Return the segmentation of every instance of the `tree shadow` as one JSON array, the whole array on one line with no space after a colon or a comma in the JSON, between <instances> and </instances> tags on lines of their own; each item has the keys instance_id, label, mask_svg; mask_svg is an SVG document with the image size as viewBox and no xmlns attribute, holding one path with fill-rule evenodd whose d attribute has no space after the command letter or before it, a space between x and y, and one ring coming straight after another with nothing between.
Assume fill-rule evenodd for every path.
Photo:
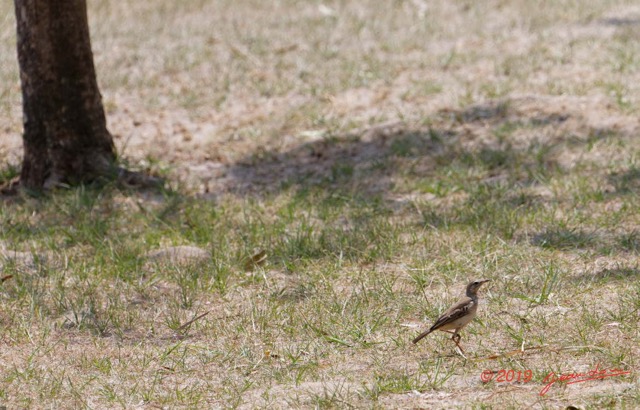
<instances>
[{"instance_id":1,"label":"tree shadow","mask_svg":"<svg viewBox=\"0 0 640 410\"><path fill-rule=\"evenodd\" d=\"M603 242L603 238L595 232L590 232L580 229L556 228L549 228L544 231L537 234L533 235L530 242L534 245L545 249L562 250L564 251L568 250L594 248Z\"/></svg>"},{"instance_id":2,"label":"tree shadow","mask_svg":"<svg viewBox=\"0 0 640 410\"><path fill-rule=\"evenodd\" d=\"M108 187L115 186L123 191L136 191L142 193L162 194L171 192L172 188L167 185L164 178L148 172L140 171L132 171L126 168L120 167L114 167L112 172L99 177L92 180L73 185L62 184L54 187L41 190L34 190L26 189L21 182L20 175L20 169L17 165L7 164L4 168L0 168L0 200L10 203L20 201L22 196L27 196L35 198L45 198L53 192L77 187L83 189L87 188L96 192L96 194Z\"/></svg>"},{"instance_id":3,"label":"tree shadow","mask_svg":"<svg viewBox=\"0 0 640 410\"><path fill-rule=\"evenodd\" d=\"M628 26L635 26L640 25L640 18L616 17L610 17L612 18L607 18L599 20L601 24L609 26L621 27Z\"/></svg>"},{"instance_id":4,"label":"tree shadow","mask_svg":"<svg viewBox=\"0 0 640 410\"><path fill-rule=\"evenodd\" d=\"M636 267L617 267L615 268L607 268L593 272L583 272L573 278L576 282L596 282L619 281L630 282L638 280L640 277L640 270Z\"/></svg>"},{"instance_id":5,"label":"tree shadow","mask_svg":"<svg viewBox=\"0 0 640 410\"><path fill-rule=\"evenodd\" d=\"M624 232L613 233L605 230L597 231L589 231L582 229L559 227L554 227L545 229L545 230L532 236L530 240L530 244L546 249L563 251L580 250L588 250L595 251L603 255L609 255L615 253L633 253L637 254L640 250L640 233L635 230Z\"/></svg>"},{"instance_id":6,"label":"tree shadow","mask_svg":"<svg viewBox=\"0 0 640 410\"><path fill-rule=\"evenodd\" d=\"M227 190L238 195L259 195L278 192L284 189L305 189L316 187L354 193L363 196L383 196L391 191L398 182L394 177L400 176L410 179L429 178L436 174L438 169L454 163L463 168L479 167L489 171L491 179L509 178L520 183L533 183L536 172L548 173L560 169L553 147L566 141L544 141L534 138L525 143L521 141L513 143L510 138L511 134L523 130L535 135L538 131L557 127L572 117L567 112L548 112L540 111L525 113L512 109L510 99L477 104L462 110L443 110L425 121L427 125L414 126L399 122L385 123L339 135L328 133L314 136L312 140L286 150L257 150L231 165L227 171ZM474 134L468 130L475 126L490 137ZM565 139L576 138L568 134Z\"/></svg>"},{"instance_id":7,"label":"tree shadow","mask_svg":"<svg viewBox=\"0 0 640 410\"><path fill-rule=\"evenodd\" d=\"M353 133L339 136L327 135L310 142L304 143L285 152L270 151L251 154L231 166L228 172L234 182L231 191L238 195L270 193L296 185L301 188L321 185L327 188L346 189L353 185L366 186L369 193L378 192L388 188L388 176L392 173L385 162L396 153L400 155L427 155L438 150L441 144L436 140L422 134L418 134L408 130L389 126L374 132Z\"/></svg>"},{"instance_id":8,"label":"tree shadow","mask_svg":"<svg viewBox=\"0 0 640 410\"><path fill-rule=\"evenodd\" d=\"M614 187L614 193L622 195L629 194L637 194L640 190L640 169L635 167L628 170L620 172L613 172L608 176L609 183Z\"/></svg>"}]
</instances>

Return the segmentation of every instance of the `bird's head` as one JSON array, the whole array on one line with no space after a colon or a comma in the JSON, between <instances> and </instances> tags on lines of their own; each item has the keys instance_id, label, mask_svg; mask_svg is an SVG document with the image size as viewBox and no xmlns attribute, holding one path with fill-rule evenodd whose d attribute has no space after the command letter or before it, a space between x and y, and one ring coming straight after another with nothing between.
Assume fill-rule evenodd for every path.
<instances>
[{"instance_id":1,"label":"bird's head","mask_svg":"<svg viewBox=\"0 0 640 410\"><path fill-rule=\"evenodd\" d=\"M478 281L474 281L470 282L467 286L466 292L467 296L475 295L479 288L485 283L491 281L489 280L480 280Z\"/></svg>"}]
</instances>

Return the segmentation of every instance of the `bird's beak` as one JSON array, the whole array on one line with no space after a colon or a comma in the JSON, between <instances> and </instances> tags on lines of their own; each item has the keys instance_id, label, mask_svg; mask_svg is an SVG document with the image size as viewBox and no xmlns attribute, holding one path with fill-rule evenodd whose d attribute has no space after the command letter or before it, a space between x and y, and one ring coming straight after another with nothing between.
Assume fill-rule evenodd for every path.
<instances>
[{"instance_id":1,"label":"bird's beak","mask_svg":"<svg viewBox=\"0 0 640 410\"><path fill-rule=\"evenodd\" d=\"M479 283L483 283L482 284L492 281L490 280L484 280Z\"/></svg>"}]
</instances>

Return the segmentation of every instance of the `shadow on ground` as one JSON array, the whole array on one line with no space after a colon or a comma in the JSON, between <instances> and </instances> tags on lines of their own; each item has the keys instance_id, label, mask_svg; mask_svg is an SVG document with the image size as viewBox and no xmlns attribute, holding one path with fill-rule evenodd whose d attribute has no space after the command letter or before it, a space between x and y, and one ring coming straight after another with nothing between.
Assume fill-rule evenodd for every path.
<instances>
[{"instance_id":1,"label":"shadow on ground","mask_svg":"<svg viewBox=\"0 0 640 410\"><path fill-rule=\"evenodd\" d=\"M573 278L574 280L580 282L585 282L615 281L621 281L625 282L636 281L640 278L640 270L636 267L617 267L615 268L607 268L592 272L583 272Z\"/></svg>"},{"instance_id":2,"label":"shadow on ground","mask_svg":"<svg viewBox=\"0 0 640 410\"><path fill-rule=\"evenodd\" d=\"M263 195L287 189L302 189L319 188L367 197L393 198L398 192L437 191L437 187L425 188L440 181L456 179L457 189L468 188L462 185L481 184L523 185L540 183L551 176L564 172L568 160L564 157L565 151L586 152L601 140L619 137L620 130L590 125L577 107L571 111L571 104L549 104L545 98L526 97L500 100L474 105L462 110L443 110L417 124L399 122L385 123L339 135L320 132L309 137L308 141L287 150L273 149L258 149L227 168L223 190L238 195ZM617 190L640 188L640 171L632 169L629 173L610 177ZM218 190L215 185L210 193Z\"/></svg>"},{"instance_id":3,"label":"shadow on ground","mask_svg":"<svg viewBox=\"0 0 640 410\"><path fill-rule=\"evenodd\" d=\"M589 231L582 229L561 228L553 227L534 235L531 239L531 244L542 248L562 251L581 250L594 250L601 254L609 254L617 252L629 252L636 253L640 252L640 234L634 230L627 232L614 234L605 230L595 231Z\"/></svg>"},{"instance_id":4,"label":"shadow on ground","mask_svg":"<svg viewBox=\"0 0 640 410\"><path fill-rule=\"evenodd\" d=\"M620 172L613 172L609 175L608 179L610 184L614 187L615 192L619 194L635 194L640 192L640 169L634 167L630 169Z\"/></svg>"},{"instance_id":5,"label":"shadow on ground","mask_svg":"<svg viewBox=\"0 0 640 410\"><path fill-rule=\"evenodd\" d=\"M610 18L606 18L599 21L602 25L609 26L619 27L636 26L640 25L640 18L616 17L612 17Z\"/></svg>"},{"instance_id":6,"label":"shadow on ground","mask_svg":"<svg viewBox=\"0 0 640 410\"><path fill-rule=\"evenodd\" d=\"M455 167L457 172L474 173L469 169L476 168L484 179L475 182L489 182L505 179L521 183L534 183L537 171L545 174L559 170L558 149L562 144L585 144L603 134L600 130L585 129L562 132L580 122L580 118L573 118L571 113L521 107L509 99L476 105L464 110L445 110L424 121L426 125L412 125L399 122L381 124L342 135L324 134L314 136L312 140L286 151L275 150L249 154L228 169L227 176L231 182L228 186L230 191L238 195L270 193L293 187L302 189L319 186L324 188L358 193L362 195L384 195L392 191L403 181L429 180L439 176L443 169Z\"/></svg>"}]
</instances>

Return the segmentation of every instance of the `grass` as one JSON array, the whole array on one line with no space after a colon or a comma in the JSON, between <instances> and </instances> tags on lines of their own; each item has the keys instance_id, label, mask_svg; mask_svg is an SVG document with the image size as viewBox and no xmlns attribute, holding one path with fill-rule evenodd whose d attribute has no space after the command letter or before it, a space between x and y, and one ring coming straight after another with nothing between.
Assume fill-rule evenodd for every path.
<instances>
[{"instance_id":1,"label":"grass","mask_svg":"<svg viewBox=\"0 0 640 410\"><path fill-rule=\"evenodd\" d=\"M110 126L123 159L130 167L161 174L171 181L165 192L134 192L107 186L86 186L38 197L0 198L0 244L2 272L0 287L0 406L14 407L355 408L521 407L638 408L639 308L639 180L637 128L637 9L629 1L510 3L392 2L277 2L101 2L89 5L96 63ZM21 120L10 4L1 4L0 43L1 183L18 174ZM456 354L447 334L432 334L414 347L409 341L449 306L470 279L489 279L478 318L461 334L468 360ZM631 369L631 375L569 385L557 382L544 397L538 394L548 373L587 372L595 367ZM148 260L147 252L180 245L199 246L208 257L189 263ZM480 382L482 371L533 371L531 383Z\"/></svg>"}]
</instances>

